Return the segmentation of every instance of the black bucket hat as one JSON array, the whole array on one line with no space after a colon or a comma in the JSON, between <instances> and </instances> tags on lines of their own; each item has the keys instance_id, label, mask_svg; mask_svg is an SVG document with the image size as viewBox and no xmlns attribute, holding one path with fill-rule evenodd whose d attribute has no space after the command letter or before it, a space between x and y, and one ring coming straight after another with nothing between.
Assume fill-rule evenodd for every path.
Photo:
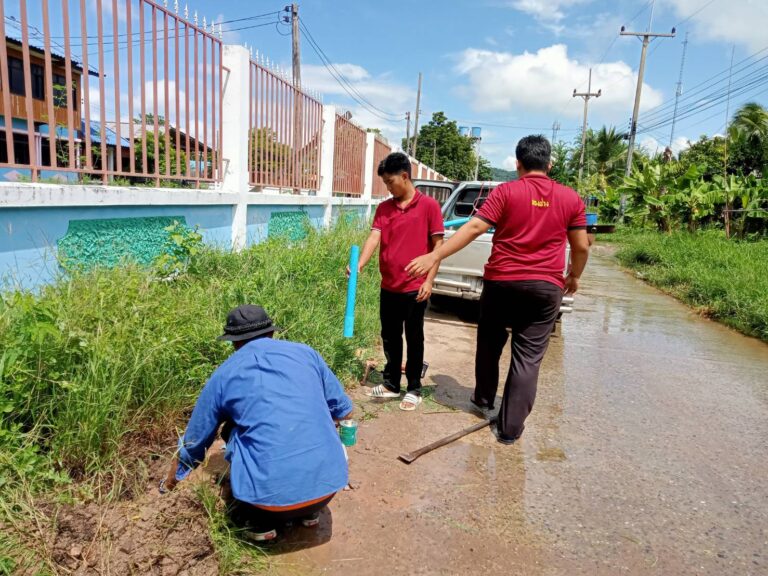
<instances>
[{"instance_id":1,"label":"black bucket hat","mask_svg":"<svg viewBox=\"0 0 768 576\"><path fill-rule=\"evenodd\" d=\"M272 321L263 308L259 306L246 304L238 307L232 310L228 313L226 325L224 329L224 333L216 339L234 342L252 339L265 334L272 333L276 331L280 331L279 327L274 326Z\"/></svg>"}]
</instances>

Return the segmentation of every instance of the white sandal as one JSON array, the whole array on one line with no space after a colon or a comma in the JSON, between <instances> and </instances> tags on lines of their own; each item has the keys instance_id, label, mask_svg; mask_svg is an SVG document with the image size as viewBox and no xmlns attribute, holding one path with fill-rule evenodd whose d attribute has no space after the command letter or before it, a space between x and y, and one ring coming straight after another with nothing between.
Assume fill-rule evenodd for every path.
<instances>
[{"instance_id":1,"label":"white sandal","mask_svg":"<svg viewBox=\"0 0 768 576\"><path fill-rule=\"evenodd\" d=\"M400 409L404 411L414 411L422 403L423 399L420 395L408 392L404 397L399 406Z\"/></svg>"},{"instance_id":2,"label":"white sandal","mask_svg":"<svg viewBox=\"0 0 768 576\"><path fill-rule=\"evenodd\" d=\"M386 387L382 384L379 384L370 389L365 392L365 395L374 398L400 398L400 393L393 392Z\"/></svg>"}]
</instances>

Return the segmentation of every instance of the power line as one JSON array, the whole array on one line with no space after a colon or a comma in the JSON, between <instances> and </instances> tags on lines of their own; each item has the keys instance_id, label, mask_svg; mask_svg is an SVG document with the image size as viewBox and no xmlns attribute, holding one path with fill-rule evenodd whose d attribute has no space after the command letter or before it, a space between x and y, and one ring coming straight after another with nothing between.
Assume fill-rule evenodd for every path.
<instances>
[{"instance_id":1,"label":"power line","mask_svg":"<svg viewBox=\"0 0 768 576\"><path fill-rule=\"evenodd\" d=\"M726 69L706 79L694 86L681 100L684 101L693 99L695 96L697 101L706 96L698 96L706 90L715 86L720 83L725 82L726 77L718 78L729 73L729 69ZM764 56L749 63L738 69L738 67L768 50L767 46L737 63L735 73L739 74L768 59L768 55ZM670 99L645 112L646 121L650 118L657 118L668 112L670 108L674 106L674 100Z\"/></svg>"},{"instance_id":2,"label":"power line","mask_svg":"<svg viewBox=\"0 0 768 576\"><path fill-rule=\"evenodd\" d=\"M384 121L389 121L402 120L405 115L392 113L382 109L372 103L356 89L348 79L338 69L331 61L316 41L307 27L301 18L299 18L299 25L303 35L320 59L325 68L350 97L357 103L373 115Z\"/></svg>"},{"instance_id":3,"label":"power line","mask_svg":"<svg viewBox=\"0 0 768 576\"><path fill-rule=\"evenodd\" d=\"M218 22L216 24L230 24L245 21L260 19L278 15L283 11L281 10L240 18ZM83 38L81 35L69 35L70 40ZM179 23L183 25L192 24L179 17ZM128 36L128 33L117 34L117 38L124 38ZM102 37L106 39L115 37L111 34L104 34ZM62 35L60 36L50 36L53 38L63 39L66 37ZM130 36L138 36L141 32L132 32ZM272 22L267 24L272 24Z\"/></svg>"},{"instance_id":4,"label":"power line","mask_svg":"<svg viewBox=\"0 0 768 576\"><path fill-rule=\"evenodd\" d=\"M678 116L678 120L685 119L697 115L702 112L713 108L722 104L729 96L736 95L742 95L762 86L768 83L768 65L763 70L760 75L756 76L751 79L741 79L739 84L729 90L727 89L715 95L710 99L706 98L700 103L691 106ZM643 132L670 125L672 121L671 117L667 116L654 123L643 126Z\"/></svg>"}]
</instances>

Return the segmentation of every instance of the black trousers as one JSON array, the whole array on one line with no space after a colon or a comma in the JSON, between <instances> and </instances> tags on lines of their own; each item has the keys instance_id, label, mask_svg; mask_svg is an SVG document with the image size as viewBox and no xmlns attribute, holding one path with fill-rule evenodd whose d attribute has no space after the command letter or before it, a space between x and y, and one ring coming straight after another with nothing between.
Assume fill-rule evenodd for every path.
<instances>
[{"instance_id":1,"label":"black trousers","mask_svg":"<svg viewBox=\"0 0 768 576\"><path fill-rule=\"evenodd\" d=\"M230 518L237 527L259 532L263 532L277 528L292 520L305 518L324 509L336 494L333 494L316 503L289 511L273 511L265 510L244 502L233 499L229 505Z\"/></svg>"},{"instance_id":2,"label":"black trousers","mask_svg":"<svg viewBox=\"0 0 768 576\"><path fill-rule=\"evenodd\" d=\"M421 374L424 355L424 318L427 302L416 302L417 292L399 293L390 292L382 289L380 295L380 310L381 334L386 361L383 374L386 387L395 392L401 392L401 374L403 354L403 328L405 328L405 337L407 344L407 356L406 369L407 391L420 394L421 388Z\"/></svg>"},{"instance_id":3,"label":"black trousers","mask_svg":"<svg viewBox=\"0 0 768 576\"><path fill-rule=\"evenodd\" d=\"M557 285L544 281L533 280L529 281L485 281L480 301L475 370L475 401L481 404L493 405L499 382L499 360L508 338L507 327L512 331L511 362L504 389L502 404L499 413L498 431L501 439L512 440L518 438L523 432L525 420L531 412L536 395L539 370L562 301L562 291Z\"/></svg>"}]
</instances>

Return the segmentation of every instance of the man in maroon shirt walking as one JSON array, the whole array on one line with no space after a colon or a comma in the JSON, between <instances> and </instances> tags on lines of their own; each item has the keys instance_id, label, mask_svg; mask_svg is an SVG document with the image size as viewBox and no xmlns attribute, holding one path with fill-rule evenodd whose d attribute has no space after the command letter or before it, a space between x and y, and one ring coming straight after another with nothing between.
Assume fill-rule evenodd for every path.
<instances>
[{"instance_id":1,"label":"man in maroon shirt walking","mask_svg":"<svg viewBox=\"0 0 768 576\"><path fill-rule=\"evenodd\" d=\"M475 391L470 400L481 409L492 410L499 382L499 359L508 337L507 328L512 330L512 356L498 421L498 441L511 444L523 433L525 420L530 413L535 400L539 370L560 305L563 293L575 293L587 261L589 248L584 203L575 191L551 180L547 175L551 165L551 146L544 136L527 136L518 143L516 153L519 180L502 184L493 190L480 210L449 239L432 253L415 259L406 268L415 278L432 269L443 259L459 251L489 229L494 228L492 252L484 271L484 284L480 302L475 371ZM566 240L571 245L571 268L564 278Z\"/></svg>"},{"instance_id":2,"label":"man in maroon shirt walking","mask_svg":"<svg viewBox=\"0 0 768 576\"><path fill-rule=\"evenodd\" d=\"M406 377L407 392L399 407L407 411L414 410L421 402L421 375L424 353L424 315L439 263L435 263L418 276L409 275L405 269L407 264L416 257L426 254L442 244L444 231L440 206L434 199L423 195L416 190L411 180L411 164L408 156L402 153L391 153L378 165L378 173L393 196L377 206L370 234L364 245L359 261L358 270L362 270L380 243L379 265L381 276L380 309L381 333L386 362L383 374L385 382L371 389L369 395L376 398L399 398L401 391L401 370L403 351L402 335L404 326L407 345Z\"/></svg>"}]
</instances>

